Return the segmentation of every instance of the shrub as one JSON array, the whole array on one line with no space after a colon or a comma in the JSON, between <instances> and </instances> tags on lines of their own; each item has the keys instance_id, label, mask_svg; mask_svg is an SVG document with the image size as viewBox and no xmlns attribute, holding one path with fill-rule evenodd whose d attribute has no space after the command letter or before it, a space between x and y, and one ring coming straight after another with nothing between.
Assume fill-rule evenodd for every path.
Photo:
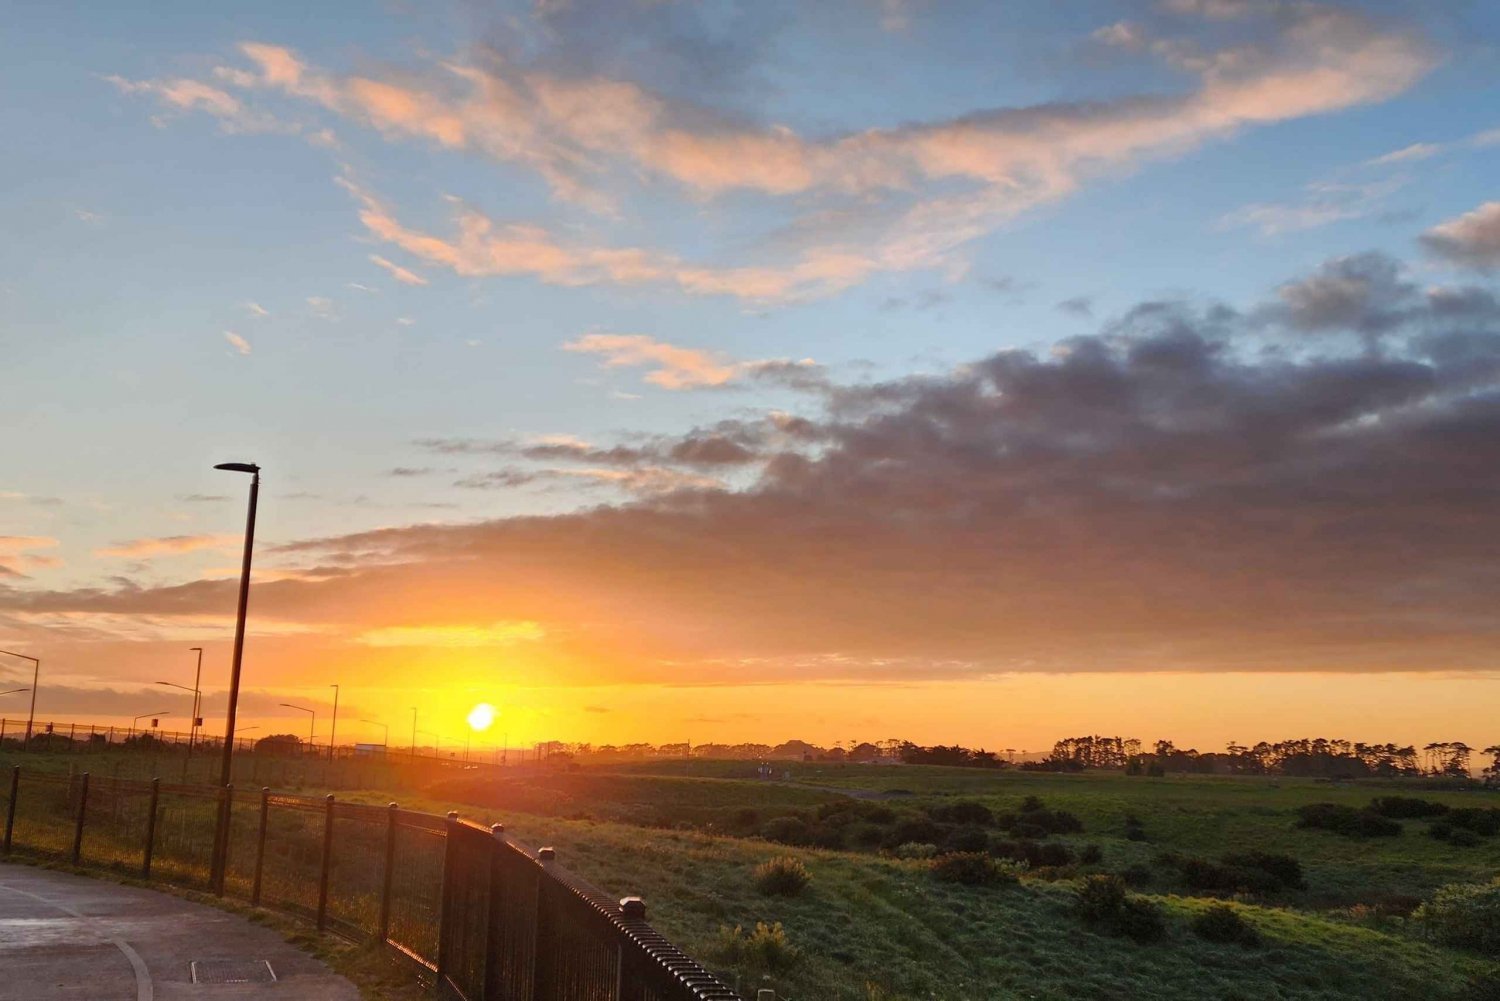
<instances>
[{"instance_id":1,"label":"shrub","mask_svg":"<svg viewBox=\"0 0 1500 1001\"><path fill-rule=\"evenodd\" d=\"M1137 942L1148 942L1157 941L1166 935L1166 921L1161 908L1150 900L1139 897L1130 897L1125 902L1115 922L1116 932Z\"/></svg>"},{"instance_id":2,"label":"shrub","mask_svg":"<svg viewBox=\"0 0 1500 1001\"><path fill-rule=\"evenodd\" d=\"M1148 885L1153 881L1155 875L1151 867L1143 863L1135 863L1122 870L1120 876L1128 885L1136 887Z\"/></svg>"},{"instance_id":3,"label":"shrub","mask_svg":"<svg viewBox=\"0 0 1500 1001\"><path fill-rule=\"evenodd\" d=\"M1225 854L1221 860L1226 867L1257 870L1269 876L1277 888L1300 889L1306 887L1301 866L1298 860L1290 855L1257 851Z\"/></svg>"},{"instance_id":4,"label":"shrub","mask_svg":"<svg viewBox=\"0 0 1500 1001\"><path fill-rule=\"evenodd\" d=\"M953 803L940 805L929 809L929 815L935 820L948 823L967 825L992 826L995 819L991 810L983 804L975 801L962 800Z\"/></svg>"},{"instance_id":5,"label":"shrub","mask_svg":"<svg viewBox=\"0 0 1500 1001\"><path fill-rule=\"evenodd\" d=\"M893 848L901 844L913 842L939 844L945 839L945 829L927 818L909 817L897 822L887 831L883 843L885 847Z\"/></svg>"},{"instance_id":6,"label":"shrub","mask_svg":"<svg viewBox=\"0 0 1500 1001\"><path fill-rule=\"evenodd\" d=\"M811 881L810 875L801 861L791 856L780 856L771 859L757 866L754 872L754 884L761 893L778 896L793 897L801 893Z\"/></svg>"},{"instance_id":7,"label":"shrub","mask_svg":"<svg viewBox=\"0 0 1500 1001\"><path fill-rule=\"evenodd\" d=\"M1078 858L1080 862L1091 865L1103 862L1103 852L1101 847L1096 844L1088 844L1083 847L1079 853Z\"/></svg>"},{"instance_id":8,"label":"shrub","mask_svg":"<svg viewBox=\"0 0 1500 1001\"><path fill-rule=\"evenodd\" d=\"M1369 809L1385 817L1392 818L1426 818L1446 814L1450 808L1445 804L1409 797L1400 796L1376 797L1371 801Z\"/></svg>"},{"instance_id":9,"label":"shrub","mask_svg":"<svg viewBox=\"0 0 1500 1001\"><path fill-rule=\"evenodd\" d=\"M800 951L790 943L780 922L770 926L760 921L751 934L746 935L740 925L732 928L721 926L717 939L709 949L710 955L717 961L733 967L747 967L753 971L769 973L783 973L795 967L800 959Z\"/></svg>"},{"instance_id":10,"label":"shrub","mask_svg":"<svg viewBox=\"0 0 1500 1001\"><path fill-rule=\"evenodd\" d=\"M1113 920L1118 914L1128 896L1124 881L1117 876L1105 874L1087 876L1079 888L1075 901L1075 910L1084 921L1091 923L1103 923Z\"/></svg>"},{"instance_id":11,"label":"shrub","mask_svg":"<svg viewBox=\"0 0 1500 1001\"><path fill-rule=\"evenodd\" d=\"M1400 835L1402 829L1399 823L1367 809L1362 810L1342 804L1328 803L1315 803L1298 807L1298 827L1325 829L1350 837L1379 837Z\"/></svg>"},{"instance_id":12,"label":"shrub","mask_svg":"<svg viewBox=\"0 0 1500 1001\"><path fill-rule=\"evenodd\" d=\"M1450 884L1440 888L1431 899L1416 910L1413 917L1432 938L1446 945L1477 950L1492 956L1500 956L1500 878L1488 883L1466 883Z\"/></svg>"},{"instance_id":13,"label":"shrub","mask_svg":"<svg viewBox=\"0 0 1500 1001\"><path fill-rule=\"evenodd\" d=\"M929 843L909 842L893 848L893 854L900 859L930 859L937 855L937 846Z\"/></svg>"},{"instance_id":14,"label":"shrub","mask_svg":"<svg viewBox=\"0 0 1500 1001\"><path fill-rule=\"evenodd\" d=\"M1259 943L1259 936L1254 927L1244 920L1238 911L1227 905L1219 904L1211 907L1197 915L1191 923L1191 930L1199 937L1211 942L1252 946Z\"/></svg>"},{"instance_id":15,"label":"shrub","mask_svg":"<svg viewBox=\"0 0 1500 1001\"><path fill-rule=\"evenodd\" d=\"M787 815L770 819L760 828L760 836L768 840L791 845L805 845L810 843L812 839L811 829L803 818L793 815Z\"/></svg>"},{"instance_id":16,"label":"shrub","mask_svg":"<svg viewBox=\"0 0 1500 1001\"><path fill-rule=\"evenodd\" d=\"M938 856L931 864L932 875L938 880L978 886L991 886L1006 882L1015 882L1018 878L1013 868L1003 868L986 854L961 852Z\"/></svg>"},{"instance_id":17,"label":"shrub","mask_svg":"<svg viewBox=\"0 0 1500 1001\"><path fill-rule=\"evenodd\" d=\"M946 853L986 853L989 846L989 836L983 828L975 826L957 828L951 832L942 844L942 851Z\"/></svg>"},{"instance_id":18,"label":"shrub","mask_svg":"<svg viewBox=\"0 0 1500 1001\"><path fill-rule=\"evenodd\" d=\"M1455 828L1466 829L1478 835L1488 837L1500 832L1500 808L1453 808L1444 815L1442 822Z\"/></svg>"}]
</instances>

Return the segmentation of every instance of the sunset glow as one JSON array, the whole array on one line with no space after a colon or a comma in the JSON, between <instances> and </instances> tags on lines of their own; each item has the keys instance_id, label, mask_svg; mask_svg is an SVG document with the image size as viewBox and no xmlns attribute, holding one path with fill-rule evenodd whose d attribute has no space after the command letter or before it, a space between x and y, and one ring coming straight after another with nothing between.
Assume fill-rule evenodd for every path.
<instances>
[{"instance_id":1,"label":"sunset glow","mask_svg":"<svg viewBox=\"0 0 1500 1001\"><path fill-rule=\"evenodd\" d=\"M402 746L461 736L517 744L887 739L1039 748L1068 733L1117 732L1208 747L1317 729L1355 740L1485 744L1500 684L1500 286L1500 122L1482 41L1500 37L1496 5L1195 3L722 5L530 1L306 20L260 5L222 21L205 8L170 25L112 4L73 14L24 4L0 48L11 156L0 157L0 198L13 238L0 254L7 459L0 470L0 646L42 658L36 713L49 720L123 724L163 692L180 718L201 647L206 730L224 726L248 482L225 459L263 466L239 718L266 733L306 733L288 702L346 720ZM0 691L31 684L26 663L3 661Z\"/></svg>"}]
</instances>

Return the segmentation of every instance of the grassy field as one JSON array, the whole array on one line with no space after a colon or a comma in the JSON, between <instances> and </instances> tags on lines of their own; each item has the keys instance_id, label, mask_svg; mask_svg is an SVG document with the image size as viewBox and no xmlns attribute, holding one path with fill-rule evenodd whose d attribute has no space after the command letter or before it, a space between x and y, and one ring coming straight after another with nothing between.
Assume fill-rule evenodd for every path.
<instances>
[{"instance_id":1,"label":"grassy field","mask_svg":"<svg viewBox=\"0 0 1500 1001\"><path fill-rule=\"evenodd\" d=\"M996 772L945 768L799 764L778 766L776 781L757 780L753 762L664 761L493 778L442 777L414 789L366 789L340 797L500 821L532 845L552 844L563 864L613 892L645 896L653 922L674 941L748 993L763 985L794 1001L983 1001L1011 999L1477 999L1472 980L1500 972L1494 959L1432 943L1405 913L1445 883L1488 880L1500 873L1500 835L1463 847L1428 836L1428 820L1403 820L1399 837L1355 838L1295 826L1297 806L1330 802L1361 808L1375 796L1410 795L1459 807L1500 807L1500 794L1476 791L1434 791L1398 782L1338 783L1299 779ZM1083 830L1040 836L1039 842L1067 847L1063 864L1032 867L1014 884L972 886L935 880L927 860L895 858L876 836L964 804L985 806L998 819L984 834L992 847L1014 837L1003 826L1029 796L1077 818ZM1148 943L1112 936L1081 922L1073 909L1080 881L1099 872L1128 874L1133 893L1158 905L1166 919L1165 937ZM1246 850L1286 854L1299 861L1306 885L1211 897L1184 884L1182 857L1212 860ZM1239 913L1260 935L1256 947L1206 942L1189 928L1194 916L1222 901ZM812 880L798 896L772 896L756 888L755 867L783 855L801 860ZM849 821L844 849L775 843L754 833L775 830L789 817L803 818L818 831Z\"/></svg>"},{"instance_id":2,"label":"grassy field","mask_svg":"<svg viewBox=\"0 0 1500 1001\"><path fill-rule=\"evenodd\" d=\"M422 806L458 809L484 820L502 819L523 838L556 846L564 863L611 890L645 895L656 923L686 949L750 988L765 983L792 999L1093 999L1468 998L1470 979L1496 970L1492 960L1429 943L1403 914L1444 883L1487 880L1500 873L1500 836L1463 848L1426 836L1427 821L1406 820L1400 837L1358 839L1295 827L1295 807L1323 801L1364 807L1374 796L1409 795L1459 806L1500 806L1495 793L1428 791L1395 782L1336 783L1301 779L1202 777L1135 778L1111 772L1067 775L932 768L792 764L790 780L760 781L745 762L671 761L604 770L584 769L471 789L450 781L428 789ZM758 820L874 802L911 815L958 801L979 802L997 813L1015 810L1027 795L1078 816L1084 830L1046 840L1100 849L1101 860L1027 874L1015 886L973 887L935 881L925 860L904 861L875 852L794 847L714 830L720 819L753 810ZM1289 854L1302 864L1306 887L1228 899L1261 935L1260 948L1206 943L1187 928L1193 916L1217 901L1182 889L1176 870L1159 860L1166 851L1208 858L1252 850ZM1161 904L1169 920L1166 939L1148 945L1094 933L1072 914L1078 879L1095 872L1130 872L1137 891ZM813 878L807 890L794 898L769 897L755 889L754 868L784 854L800 858ZM772 947L772 965L724 946L725 929L751 929L779 923L795 958L783 962ZM1128 838L1126 819L1138 818L1146 840Z\"/></svg>"}]
</instances>

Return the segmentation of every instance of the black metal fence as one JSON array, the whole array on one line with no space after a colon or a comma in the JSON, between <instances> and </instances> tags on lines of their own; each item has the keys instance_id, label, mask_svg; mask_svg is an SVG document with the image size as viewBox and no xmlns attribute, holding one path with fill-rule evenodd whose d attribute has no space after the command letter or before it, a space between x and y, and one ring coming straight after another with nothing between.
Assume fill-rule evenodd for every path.
<instances>
[{"instance_id":1,"label":"black metal fence","mask_svg":"<svg viewBox=\"0 0 1500 1001\"><path fill-rule=\"evenodd\" d=\"M17 766L4 775L4 853L21 852L232 896L305 917L321 928L383 943L426 972L441 994L470 1001L738 1001L738 995L653 930L638 897L615 900L559 865L550 847L533 852L507 836L500 824L489 829L460 819L405 810L273 793L267 788L248 796L233 789L38 771Z\"/></svg>"}]
</instances>

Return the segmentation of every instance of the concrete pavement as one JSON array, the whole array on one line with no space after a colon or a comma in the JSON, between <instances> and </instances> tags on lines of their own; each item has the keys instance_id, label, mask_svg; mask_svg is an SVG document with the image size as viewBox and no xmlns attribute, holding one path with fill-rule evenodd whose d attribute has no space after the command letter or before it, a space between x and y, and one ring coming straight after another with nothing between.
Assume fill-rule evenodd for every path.
<instances>
[{"instance_id":1,"label":"concrete pavement","mask_svg":"<svg viewBox=\"0 0 1500 1001\"><path fill-rule=\"evenodd\" d=\"M278 933L231 914L154 891L16 864L0 864L0 1001L239 1001L243 999L295 999L299 1001L360 1001L357 989L316 959L286 943Z\"/></svg>"}]
</instances>

